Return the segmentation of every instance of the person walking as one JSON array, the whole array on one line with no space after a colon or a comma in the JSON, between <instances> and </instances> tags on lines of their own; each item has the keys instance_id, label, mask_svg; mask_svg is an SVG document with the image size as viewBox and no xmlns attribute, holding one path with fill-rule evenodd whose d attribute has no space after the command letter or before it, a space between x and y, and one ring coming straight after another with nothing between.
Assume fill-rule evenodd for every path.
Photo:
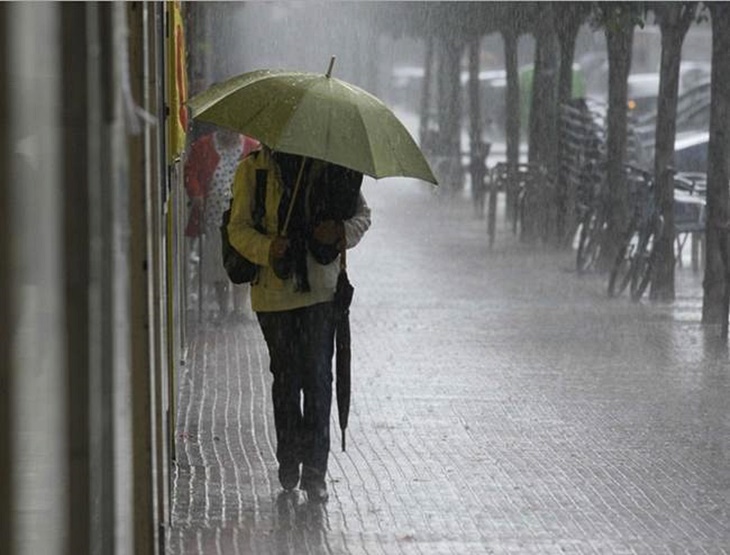
<instances>
[{"instance_id":1,"label":"person walking","mask_svg":"<svg viewBox=\"0 0 730 555\"><path fill-rule=\"evenodd\" d=\"M221 254L220 226L223 212L227 209L230 201L233 178L237 165L243 157L258 147L259 142L223 128L203 135L191 144L185 167L185 182L187 191L192 203L188 228L186 234L191 237L202 233L202 258L201 277L205 286L213 288L217 305L217 311L212 313L212 319L216 324L221 322L228 316L229 300L229 292L232 288L234 313L242 319L245 314L246 290L242 285L234 286L230 282L223 266Z\"/></svg>"},{"instance_id":2,"label":"person walking","mask_svg":"<svg viewBox=\"0 0 730 555\"><path fill-rule=\"evenodd\" d=\"M371 224L371 212L360 190L363 174L336 165L274 151L262 145L262 150L245 158L238 167L234 180L231 216L228 228L230 242L243 256L260 266L258 278L251 285L251 306L256 315L268 349L273 380L272 393L277 441L278 476L284 491L293 491L298 484L312 502L325 502L328 496L325 480L330 446L330 415L332 396L332 363L337 315L333 301L340 267L339 262L340 253L357 245ZM265 197L264 234L255 229L252 208L258 180L264 179L266 187ZM295 193L295 185L301 169L301 187Z\"/></svg>"}]
</instances>

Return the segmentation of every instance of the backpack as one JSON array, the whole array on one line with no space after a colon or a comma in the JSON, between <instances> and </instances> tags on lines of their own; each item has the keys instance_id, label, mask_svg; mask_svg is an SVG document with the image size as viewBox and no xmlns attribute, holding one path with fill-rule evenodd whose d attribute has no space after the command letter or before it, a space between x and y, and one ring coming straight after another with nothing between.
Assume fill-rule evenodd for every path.
<instances>
[{"instance_id":1,"label":"backpack","mask_svg":"<svg viewBox=\"0 0 730 555\"><path fill-rule=\"evenodd\" d=\"M254 282L258 275L259 267L239 253L230 243L227 228L229 222L233 199L232 197L229 206L222 216L222 222L220 226L223 264L231 283L238 284ZM263 225L265 210L267 169L256 169L256 188L252 213L255 228L261 233L265 232Z\"/></svg>"}]
</instances>

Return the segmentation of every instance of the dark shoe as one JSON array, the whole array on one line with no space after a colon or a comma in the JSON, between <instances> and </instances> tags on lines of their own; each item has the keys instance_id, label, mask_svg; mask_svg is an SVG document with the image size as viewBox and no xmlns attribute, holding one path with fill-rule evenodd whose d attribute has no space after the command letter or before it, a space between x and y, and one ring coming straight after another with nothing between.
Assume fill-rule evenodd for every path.
<instances>
[{"instance_id":1,"label":"dark shoe","mask_svg":"<svg viewBox=\"0 0 730 555\"><path fill-rule=\"evenodd\" d=\"M323 484L314 485L308 486L304 489L307 492L308 500L315 503L325 503L328 499L328 494L326 486Z\"/></svg>"},{"instance_id":2,"label":"dark shoe","mask_svg":"<svg viewBox=\"0 0 730 555\"><path fill-rule=\"evenodd\" d=\"M298 462L293 464L280 464L278 473L280 482L285 491L292 491L298 485L300 477Z\"/></svg>"}]
</instances>

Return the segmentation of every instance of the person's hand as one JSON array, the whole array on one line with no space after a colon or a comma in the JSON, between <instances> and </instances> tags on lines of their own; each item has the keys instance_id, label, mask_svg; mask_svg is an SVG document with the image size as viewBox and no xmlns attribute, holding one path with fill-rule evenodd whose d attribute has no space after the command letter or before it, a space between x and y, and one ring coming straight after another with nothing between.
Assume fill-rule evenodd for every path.
<instances>
[{"instance_id":1,"label":"person's hand","mask_svg":"<svg viewBox=\"0 0 730 555\"><path fill-rule=\"evenodd\" d=\"M284 237L278 236L272 240L270 248L270 265L272 268L275 275L280 279L285 280L290 278L292 273L292 261L291 257L288 257L289 240Z\"/></svg>"},{"instance_id":2,"label":"person's hand","mask_svg":"<svg viewBox=\"0 0 730 555\"><path fill-rule=\"evenodd\" d=\"M272 240L270 247L270 255L271 259L278 259L284 257L288 249L289 245L289 240L284 237L278 236Z\"/></svg>"},{"instance_id":3,"label":"person's hand","mask_svg":"<svg viewBox=\"0 0 730 555\"><path fill-rule=\"evenodd\" d=\"M331 245L339 243L344 237L344 223L331 220L327 220L318 224L313 231L313 238L321 244Z\"/></svg>"}]
</instances>

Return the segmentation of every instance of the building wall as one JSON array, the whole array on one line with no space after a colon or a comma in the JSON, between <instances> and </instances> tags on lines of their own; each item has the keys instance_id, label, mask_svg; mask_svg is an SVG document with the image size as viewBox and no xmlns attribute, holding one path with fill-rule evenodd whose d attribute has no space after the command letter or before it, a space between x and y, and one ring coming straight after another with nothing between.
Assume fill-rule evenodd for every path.
<instances>
[{"instance_id":1,"label":"building wall","mask_svg":"<svg viewBox=\"0 0 730 555\"><path fill-rule=\"evenodd\" d=\"M0 10L0 61L6 76L0 91L0 172L2 176L0 252L0 386L0 431L5 439L0 444L0 552L9 555L151 554L163 552L168 461L165 410L153 387L169 374L164 332L149 333L162 324L173 293L160 284L167 279L165 209L157 200L166 187L163 157L150 154L164 152L163 62L165 5L157 2L103 3L5 3Z\"/></svg>"}]
</instances>

